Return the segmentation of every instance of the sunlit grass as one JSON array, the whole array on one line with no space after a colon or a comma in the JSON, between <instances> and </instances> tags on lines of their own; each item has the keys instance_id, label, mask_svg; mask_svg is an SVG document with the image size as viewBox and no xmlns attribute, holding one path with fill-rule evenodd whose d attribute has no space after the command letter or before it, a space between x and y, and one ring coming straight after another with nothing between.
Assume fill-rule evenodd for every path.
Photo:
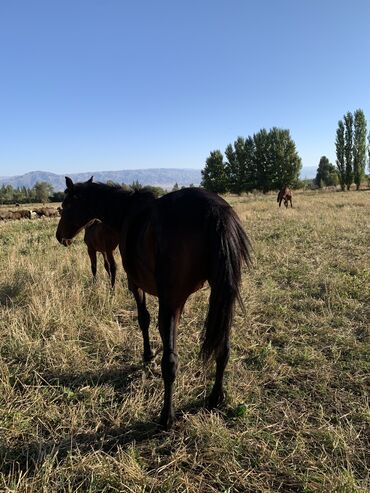
<instances>
[{"instance_id":1,"label":"sunlit grass","mask_svg":"<svg viewBox=\"0 0 370 493\"><path fill-rule=\"evenodd\" d=\"M209 413L202 408L212 380L213 368L204 369L199 358L199 336L208 303L208 288L197 292L187 303L178 335L180 362L175 394L177 420L171 433L158 433L155 423L161 408L163 394L160 373L160 339L156 328L157 300L148 298L152 316L151 333L154 349L159 353L153 363L146 367L141 363L142 339L137 326L135 304L127 288L121 268L114 297L101 262L98 266L99 281L93 286L86 248L80 237L69 249L59 246L54 238L57 220L0 222L0 446L1 462L0 491L23 492L57 491L206 492L367 492L369 488L369 409L370 231L370 192L306 193L293 196L294 209L279 208L274 195L229 197L254 244L254 270L244 272L242 292L247 310L247 318L237 309L232 334L232 352L227 371L227 404L221 412Z\"/></svg>"}]
</instances>

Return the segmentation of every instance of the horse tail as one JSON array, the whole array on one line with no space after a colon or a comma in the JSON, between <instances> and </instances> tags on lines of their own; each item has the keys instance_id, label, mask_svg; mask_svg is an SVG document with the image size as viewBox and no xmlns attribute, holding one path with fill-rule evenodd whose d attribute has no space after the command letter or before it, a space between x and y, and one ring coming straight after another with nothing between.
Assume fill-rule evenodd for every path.
<instances>
[{"instance_id":1,"label":"horse tail","mask_svg":"<svg viewBox=\"0 0 370 493\"><path fill-rule=\"evenodd\" d=\"M209 255L210 262L208 279L211 289L208 312L203 331L203 341L201 351L202 358L206 361L213 355L217 356L228 341L229 337L236 299L245 313L245 309L240 294L241 273L243 264L251 266L251 245L238 217L231 207L218 207L213 209L208 221Z\"/></svg>"}]
</instances>

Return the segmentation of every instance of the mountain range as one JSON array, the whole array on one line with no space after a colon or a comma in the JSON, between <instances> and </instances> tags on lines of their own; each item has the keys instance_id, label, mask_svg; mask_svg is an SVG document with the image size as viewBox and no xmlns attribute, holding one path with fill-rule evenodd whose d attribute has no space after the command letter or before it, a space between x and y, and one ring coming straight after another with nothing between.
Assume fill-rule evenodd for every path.
<instances>
[{"instance_id":1,"label":"mountain range","mask_svg":"<svg viewBox=\"0 0 370 493\"><path fill-rule=\"evenodd\" d=\"M199 185L201 181L201 169L157 168L151 169L122 170L118 171L102 171L67 174L76 182L86 181L94 175L94 181L101 182L111 181L120 184L124 183L129 185L136 181L144 185L159 186L170 191L176 182L180 186ZM15 188L20 187L32 188L37 182L44 181L50 183L53 187L55 191L60 191L65 189L65 175L57 174L45 171L32 171L22 175L6 177L0 177L0 185L11 185ZM301 178L305 178L310 179L316 176L316 167L303 167L301 171Z\"/></svg>"},{"instance_id":2,"label":"mountain range","mask_svg":"<svg viewBox=\"0 0 370 493\"><path fill-rule=\"evenodd\" d=\"M110 181L121 184L124 183L129 185L136 181L144 185L160 186L165 189L171 189L176 182L179 186L199 185L201 181L201 169L196 169L155 168L151 169L122 170L118 171L104 171L77 173L68 174L74 182L80 182L88 180L93 175L95 182L105 182ZM37 182L44 181L50 183L53 187L55 191L60 191L65 189L65 174L61 175L49 172L41 171L32 171L22 175L7 177L0 177L0 185L7 184L11 185L15 188L24 186L31 189Z\"/></svg>"}]
</instances>

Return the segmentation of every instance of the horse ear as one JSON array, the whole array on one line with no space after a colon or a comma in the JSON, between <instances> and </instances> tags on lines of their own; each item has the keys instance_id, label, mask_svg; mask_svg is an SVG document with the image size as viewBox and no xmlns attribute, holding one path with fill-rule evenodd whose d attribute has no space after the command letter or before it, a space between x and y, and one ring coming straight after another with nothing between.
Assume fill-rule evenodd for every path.
<instances>
[{"instance_id":1,"label":"horse ear","mask_svg":"<svg viewBox=\"0 0 370 493\"><path fill-rule=\"evenodd\" d=\"M67 177L65 177L67 189L70 190L74 189L73 188L73 182L71 178Z\"/></svg>"},{"instance_id":2,"label":"horse ear","mask_svg":"<svg viewBox=\"0 0 370 493\"><path fill-rule=\"evenodd\" d=\"M88 183L92 183L93 179L93 176L91 176L91 178L86 182Z\"/></svg>"}]
</instances>

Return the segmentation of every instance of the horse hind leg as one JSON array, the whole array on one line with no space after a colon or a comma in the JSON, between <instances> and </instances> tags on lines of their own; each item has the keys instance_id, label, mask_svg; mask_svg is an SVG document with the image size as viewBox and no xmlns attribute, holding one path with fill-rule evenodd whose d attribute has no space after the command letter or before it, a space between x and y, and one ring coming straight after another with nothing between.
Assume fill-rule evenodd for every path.
<instances>
[{"instance_id":1,"label":"horse hind leg","mask_svg":"<svg viewBox=\"0 0 370 493\"><path fill-rule=\"evenodd\" d=\"M223 384L224 373L229 359L230 349L229 341L225 340L223 344L215 358L216 360L216 372L215 381L211 392L208 399L208 408L211 409L215 408L223 402L225 397L224 393Z\"/></svg>"},{"instance_id":2,"label":"horse hind leg","mask_svg":"<svg viewBox=\"0 0 370 493\"><path fill-rule=\"evenodd\" d=\"M149 335L150 315L146 307L146 303L145 294L142 290L132 283L130 279L128 279L128 285L129 289L132 293L135 299L137 307L139 327L140 327L143 337L143 343L144 349L143 356L143 360L147 362L153 359L154 355L151 348L150 343Z\"/></svg>"},{"instance_id":3,"label":"horse hind leg","mask_svg":"<svg viewBox=\"0 0 370 493\"><path fill-rule=\"evenodd\" d=\"M111 273L110 264L108 259L107 254L106 252L103 253L104 263L104 267L110 279L111 279Z\"/></svg>"},{"instance_id":4,"label":"horse hind leg","mask_svg":"<svg viewBox=\"0 0 370 493\"><path fill-rule=\"evenodd\" d=\"M160 425L167 430L172 426L174 420L173 399L173 387L176 376L178 365L178 356L176 350L176 327L181 314L181 308L173 310L164 304L159 300L159 329L163 345L163 354L161 362L162 376L164 384L164 401L160 419Z\"/></svg>"}]
</instances>

